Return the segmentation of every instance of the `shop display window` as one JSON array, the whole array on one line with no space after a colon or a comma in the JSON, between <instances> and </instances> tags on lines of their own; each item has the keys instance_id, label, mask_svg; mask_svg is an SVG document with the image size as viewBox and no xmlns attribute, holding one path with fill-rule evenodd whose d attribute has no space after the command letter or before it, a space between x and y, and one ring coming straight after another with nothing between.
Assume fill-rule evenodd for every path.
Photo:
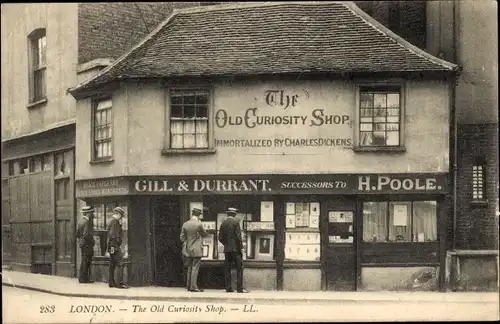
<instances>
[{"instance_id":1,"label":"shop display window","mask_svg":"<svg viewBox=\"0 0 500 324\"><path fill-rule=\"evenodd\" d=\"M285 255L285 260L308 261L320 261L320 235L319 228L320 206L319 202L286 202L285 210L286 214Z\"/></svg>"},{"instance_id":2,"label":"shop display window","mask_svg":"<svg viewBox=\"0 0 500 324\"><path fill-rule=\"evenodd\" d=\"M97 204L93 204L94 210L93 226L95 244L94 247L94 256L99 257L109 257L109 253L107 251L107 228L113 214L113 209L118 206L122 208L125 212L125 214L121 219L122 228L123 232L121 249L124 257L128 257L128 205L125 203L118 203L113 203Z\"/></svg>"},{"instance_id":3,"label":"shop display window","mask_svg":"<svg viewBox=\"0 0 500 324\"><path fill-rule=\"evenodd\" d=\"M232 207L235 206L239 211L235 218L239 220L242 237L243 255L243 260L271 261L275 259L275 244L274 205L273 201L247 201L241 204L235 203L225 204ZM203 239L203 260L224 260L224 246L218 240L218 235L221 224L225 220L227 216L225 207L221 205L220 207L210 208L209 212L206 212L201 220L204 227L209 235ZM194 208L203 209L204 206L202 202L189 202L189 212Z\"/></svg>"},{"instance_id":4,"label":"shop display window","mask_svg":"<svg viewBox=\"0 0 500 324\"><path fill-rule=\"evenodd\" d=\"M403 202L365 202L363 205L363 241L368 242L435 242L437 239L437 205L436 201L425 201Z\"/></svg>"}]
</instances>

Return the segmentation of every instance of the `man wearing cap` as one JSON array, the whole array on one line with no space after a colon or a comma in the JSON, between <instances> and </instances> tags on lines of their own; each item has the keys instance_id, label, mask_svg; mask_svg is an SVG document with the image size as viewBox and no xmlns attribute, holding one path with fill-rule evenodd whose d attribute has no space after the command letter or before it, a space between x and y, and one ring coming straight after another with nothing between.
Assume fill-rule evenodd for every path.
<instances>
[{"instance_id":1,"label":"man wearing cap","mask_svg":"<svg viewBox=\"0 0 500 324\"><path fill-rule=\"evenodd\" d=\"M181 230L180 239L183 245L183 254L186 258L188 268L187 273L186 287L188 291L195 292L201 292L204 290L198 288L197 283L198 274L202 256L203 254L202 238L208 235L202 225L200 218L202 218L202 210L193 207L191 219L184 223Z\"/></svg>"},{"instance_id":2,"label":"man wearing cap","mask_svg":"<svg viewBox=\"0 0 500 324\"><path fill-rule=\"evenodd\" d=\"M242 250L243 248L241 231L239 221L235 217L238 212L236 208L228 208L226 213L228 217L222 223L219 230L218 239L224 246L224 250L225 258L224 262L225 274L225 283L227 292L233 292L231 281L231 269L232 263L235 263L237 272L237 293L248 293L243 287L243 271Z\"/></svg>"},{"instance_id":3,"label":"man wearing cap","mask_svg":"<svg viewBox=\"0 0 500 324\"><path fill-rule=\"evenodd\" d=\"M117 207L113 209L114 213L108 226L107 246L107 250L110 254L109 273L109 287L123 288L129 288L123 281L123 266L124 268L123 254L121 250L122 236L123 235L122 226L120 221L125 214L125 211L121 207ZM115 269L118 265L117 275L115 279Z\"/></svg>"},{"instance_id":4,"label":"man wearing cap","mask_svg":"<svg viewBox=\"0 0 500 324\"><path fill-rule=\"evenodd\" d=\"M82 214L82 218L78 224L77 229L76 236L78 240L81 251L81 261L79 275L79 283L90 283L94 282L90 280L90 270L93 254L94 241L92 224L91 222L93 210L92 206L84 206L81 210Z\"/></svg>"}]
</instances>

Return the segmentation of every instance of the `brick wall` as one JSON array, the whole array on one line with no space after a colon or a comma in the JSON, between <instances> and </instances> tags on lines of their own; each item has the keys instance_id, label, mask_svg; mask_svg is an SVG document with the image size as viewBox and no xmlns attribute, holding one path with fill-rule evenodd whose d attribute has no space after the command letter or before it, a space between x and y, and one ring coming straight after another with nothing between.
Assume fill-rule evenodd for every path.
<instances>
[{"instance_id":1,"label":"brick wall","mask_svg":"<svg viewBox=\"0 0 500 324\"><path fill-rule=\"evenodd\" d=\"M414 45L424 49L426 42L426 6L425 1L355 1L357 6L386 27Z\"/></svg>"},{"instance_id":2,"label":"brick wall","mask_svg":"<svg viewBox=\"0 0 500 324\"><path fill-rule=\"evenodd\" d=\"M79 24L78 39L79 43L78 62L83 63L90 61L97 58L111 58L115 59L123 54L153 30L165 19L170 15L174 8L180 8L198 6L199 2L124 2L118 3L111 2L107 3L80 3L78 15Z\"/></svg>"},{"instance_id":3,"label":"brick wall","mask_svg":"<svg viewBox=\"0 0 500 324\"><path fill-rule=\"evenodd\" d=\"M480 124L458 125L458 149L459 155L457 161L458 168L457 185L457 214L456 249L498 249L498 240L499 222L496 213L496 206L498 195L498 123L493 124ZM483 156L486 160L486 196L489 204L476 206L472 205L472 167L475 156Z\"/></svg>"}]
</instances>

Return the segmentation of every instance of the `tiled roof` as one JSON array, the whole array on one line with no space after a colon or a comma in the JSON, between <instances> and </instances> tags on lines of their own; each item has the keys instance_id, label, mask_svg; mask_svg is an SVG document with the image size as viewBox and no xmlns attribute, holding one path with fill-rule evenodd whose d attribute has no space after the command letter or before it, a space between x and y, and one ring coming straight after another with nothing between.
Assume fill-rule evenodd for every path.
<instances>
[{"instance_id":1,"label":"tiled roof","mask_svg":"<svg viewBox=\"0 0 500 324\"><path fill-rule=\"evenodd\" d=\"M196 2L115 2L98 3L87 2L78 4L78 35L79 41L78 62L83 63L100 58L116 59L130 49L153 30L156 26L167 18L172 13L175 8L181 8L199 6Z\"/></svg>"},{"instance_id":2,"label":"tiled roof","mask_svg":"<svg viewBox=\"0 0 500 324\"><path fill-rule=\"evenodd\" d=\"M320 72L341 73L369 72L443 72L456 70L455 65L428 54L400 38L361 10L352 2L281 2L261 3L200 7L174 10L173 14L130 51L95 77L73 88L70 92L75 93L118 79L138 78L248 75Z\"/></svg>"}]
</instances>

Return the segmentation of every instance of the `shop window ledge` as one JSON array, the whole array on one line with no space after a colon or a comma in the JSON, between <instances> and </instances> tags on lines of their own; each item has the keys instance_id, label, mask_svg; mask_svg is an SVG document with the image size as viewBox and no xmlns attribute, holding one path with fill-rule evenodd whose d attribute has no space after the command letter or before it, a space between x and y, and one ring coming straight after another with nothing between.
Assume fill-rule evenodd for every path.
<instances>
[{"instance_id":1,"label":"shop window ledge","mask_svg":"<svg viewBox=\"0 0 500 324\"><path fill-rule=\"evenodd\" d=\"M321 262L319 261L285 261L283 265L284 270L285 269L320 269L321 267Z\"/></svg>"},{"instance_id":2,"label":"shop window ledge","mask_svg":"<svg viewBox=\"0 0 500 324\"><path fill-rule=\"evenodd\" d=\"M394 147L363 147L355 146L354 148L353 146L353 151L359 153L402 153L406 152L406 148L404 146Z\"/></svg>"},{"instance_id":3,"label":"shop window ledge","mask_svg":"<svg viewBox=\"0 0 500 324\"><path fill-rule=\"evenodd\" d=\"M172 155L192 154L214 154L216 153L216 149L162 149L161 154L165 156Z\"/></svg>"}]
</instances>

